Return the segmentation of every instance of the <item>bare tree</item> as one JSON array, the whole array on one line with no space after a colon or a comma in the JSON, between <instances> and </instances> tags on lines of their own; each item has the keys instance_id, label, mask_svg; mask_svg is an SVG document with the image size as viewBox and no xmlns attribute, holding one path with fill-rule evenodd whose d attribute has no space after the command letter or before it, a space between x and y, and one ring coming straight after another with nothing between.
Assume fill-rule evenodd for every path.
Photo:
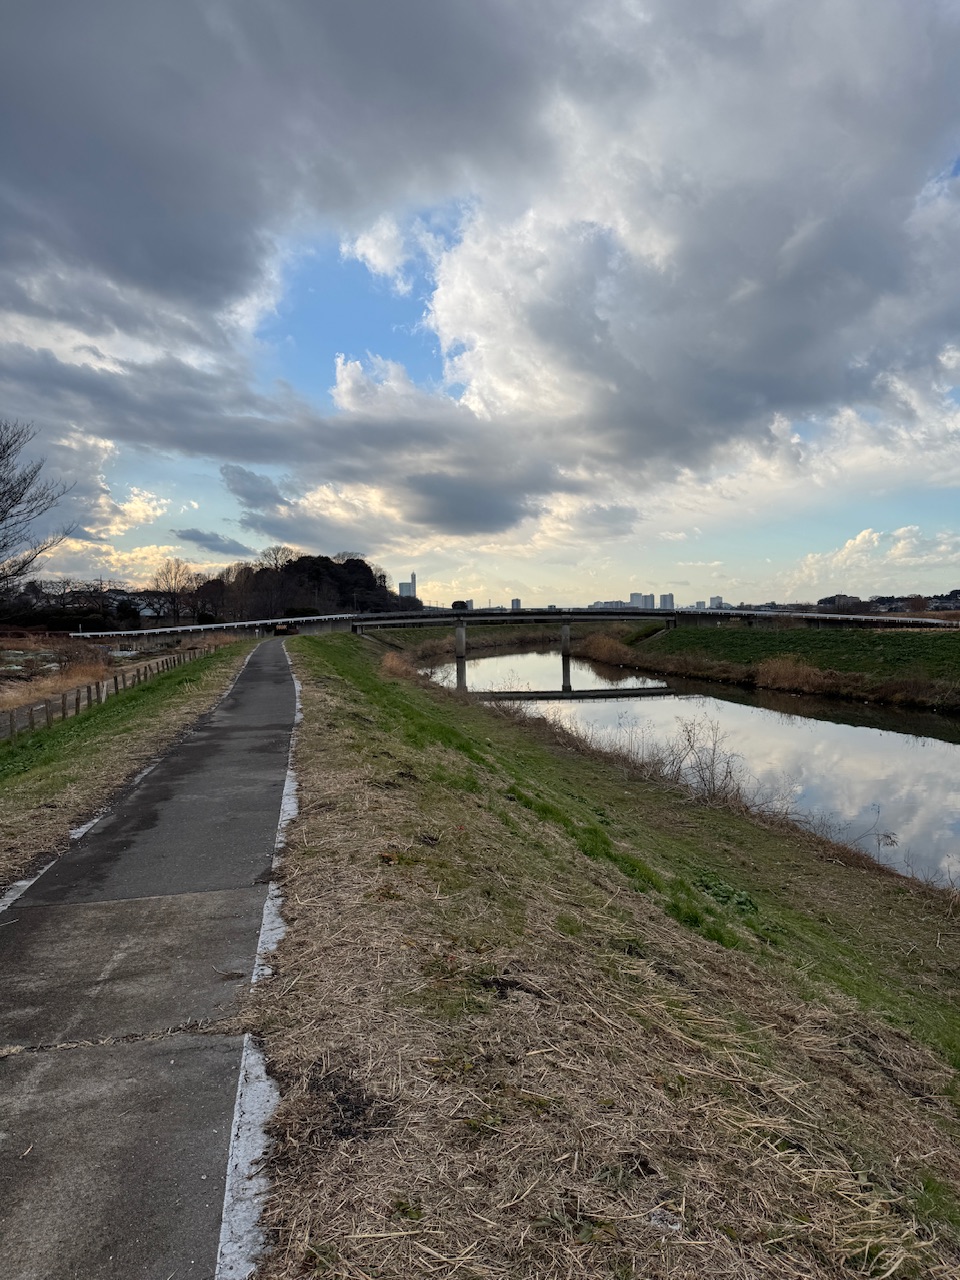
<instances>
[{"instance_id":1,"label":"bare tree","mask_svg":"<svg viewBox=\"0 0 960 1280\"><path fill-rule=\"evenodd\" d=\"M153 575L152 588L163 599L166 611L174 625L178 624L188 601L195 593L197 586L197 576L188 564L179 558L164 560Z\"/></svg>"},{"instance_id":2,"label":"bare tree","mask_svg":"<svg viewBox=\"0 0 960 1280\"><path fill-rule=\"evenodd\" d=\"M274 544L263 549L259 554L255 562L256 567L270 569L278 571L283 569L286 565L298 558L298 552L291 547L281 544Z\"/></svg>"},{"instance_id":3,"label":"bare tree","mask_svg":"<svg viewBox=\"0 0 960 1280\"><path fill-rule=\"evenodd\" d=\"M30 425L0 420L0 589L6 589L25 575L40 557L72 533L75 526L64 527L37 539L33 535L33 524L56 504L73 487L58 481L42 479L40 474L45 460L20 463L20 454L36 434Z\"/></svg>"}]
</instances>

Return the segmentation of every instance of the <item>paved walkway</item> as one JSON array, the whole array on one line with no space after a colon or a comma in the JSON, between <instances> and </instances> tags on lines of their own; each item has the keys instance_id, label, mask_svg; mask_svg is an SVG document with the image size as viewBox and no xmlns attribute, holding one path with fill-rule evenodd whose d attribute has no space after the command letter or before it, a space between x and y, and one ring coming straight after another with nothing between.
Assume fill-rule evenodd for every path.
<instances>
[{"instance_id":1,"label":"paved walkway","mask_svg":"<svg viewBox=\"0 0 960 1280\"><path fill-rule=\"evenodd\" d=\"M190 1024L221 1018L250 981L276 837L295 707L294 686L280 641L266 641L255 651L230 694L116 804L115 808L0 916L0 1045L23 1045L26 1051L0 1059L0 1274L7 1280L199 1280L215 1273L231 1129L243 1039L191 1033Z\"/></svg>"}]
</instances>

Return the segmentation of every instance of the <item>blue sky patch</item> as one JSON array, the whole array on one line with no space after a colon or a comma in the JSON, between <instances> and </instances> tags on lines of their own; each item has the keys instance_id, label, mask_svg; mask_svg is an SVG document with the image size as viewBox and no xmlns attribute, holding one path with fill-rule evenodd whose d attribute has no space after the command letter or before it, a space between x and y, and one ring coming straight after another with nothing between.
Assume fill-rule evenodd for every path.
<instances>
[{"instance_id":1,"label":"blue sky patch","mask_svg":"<svg viewBox=\"0 0 960 1280\"><path fill-rule=\"evenodd\" d=\"M317 246L291 269L278 310L259 327L257 335L263 346L257 375L262 384L282 379L326 410L333 408L328 389L333 385L335 356L342 352L348 359L365 361L371 354L404 364L411 379L419 385L435 386L442 381L442 360L437 336L423 327L422 320L433 288L420 263L412 260L403 272L411 287L408 293L398 294L388 279L373 275L361 261L342 257L338 244L330 242Z\"/></svg>"}]
</instances>

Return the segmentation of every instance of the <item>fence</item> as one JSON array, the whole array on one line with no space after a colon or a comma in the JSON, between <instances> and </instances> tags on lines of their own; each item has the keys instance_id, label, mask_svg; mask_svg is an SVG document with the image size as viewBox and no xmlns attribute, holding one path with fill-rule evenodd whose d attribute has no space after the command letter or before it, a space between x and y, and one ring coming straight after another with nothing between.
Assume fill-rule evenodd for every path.
<instances>
[{"instance_id":1,"label":"fence","mask_svg":"<svg viewBox=\"0 0 960 1280\"><path fill-rule=\"evenodd\" d=\"M105 680L80 686L49 698L18 706L0 714L0 740L15 738L18 734L52 726L58 720L65 720L97 705L101 705L109 698L136 687L159 675L217 651L221 646L205 646L179 652L150 661L145 664L123 670Z\"/></svg>"}]
</instances>

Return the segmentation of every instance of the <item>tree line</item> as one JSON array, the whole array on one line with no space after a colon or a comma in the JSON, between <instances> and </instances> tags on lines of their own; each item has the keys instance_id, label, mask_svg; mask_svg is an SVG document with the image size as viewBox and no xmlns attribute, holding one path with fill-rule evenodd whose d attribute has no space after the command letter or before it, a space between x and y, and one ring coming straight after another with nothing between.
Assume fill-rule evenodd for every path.
<instances>
[{"instance_id":1,"label":"tree line","mask_svg":"<svg viewBox=\"0 0 960 1280\"><path fill-rule=\"evenodd\" d=\"M0 586L0 613L8 625L40 627L50 630L102 630L196 623L238 622L266 618L319 616L344 612L391 612L421 608L420 601L397 595L386 572L357 552L341 552L333 556L301 554L292 548L278 544L265 549L252 561L236 561L212 576L199 572L180 558L167 559L157 568L148 587L136 588L118 580L34 577Z\"/></svg>"}]
</instances>

